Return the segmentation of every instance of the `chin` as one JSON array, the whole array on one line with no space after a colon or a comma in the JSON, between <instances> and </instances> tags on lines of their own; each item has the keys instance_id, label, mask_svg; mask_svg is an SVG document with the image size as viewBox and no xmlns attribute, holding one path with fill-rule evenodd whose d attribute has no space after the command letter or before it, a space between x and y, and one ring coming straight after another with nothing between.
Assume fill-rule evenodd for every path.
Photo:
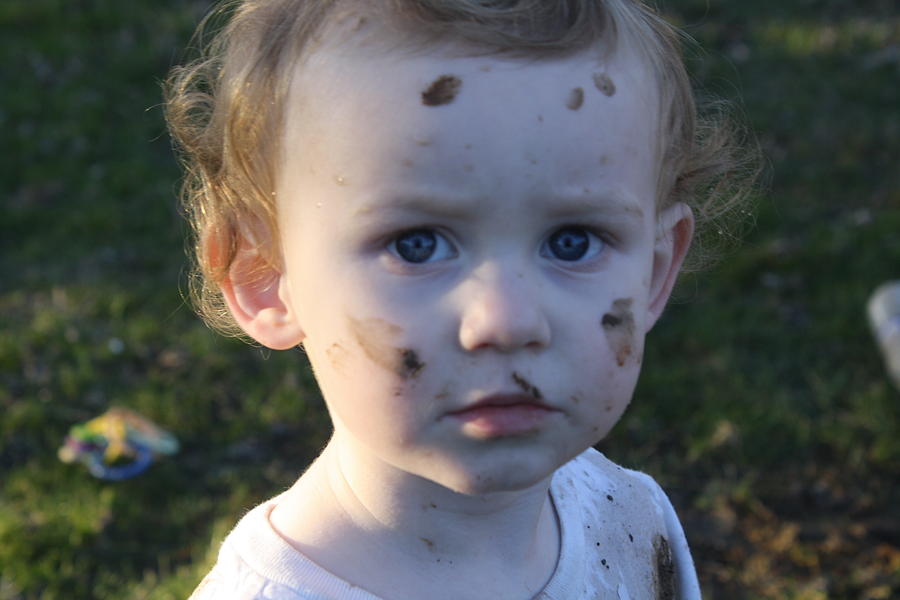
<instances>
[{"instance_id":1,"label":"chin","mask_svg":"<svg viewBox=\"0 0 900 600\"><path fill-rule=\"evenodd\" d=\"M483 496L496 493L514 492L526 489L540 482L544 478L538 478L531 480L522 480L518 479L512 480L498 480L487 476L480 480L456 481L444 486L456 493L468 496Z\"/></svg>"},{"instance_id":2,"label":"chin","mask_svg":"<svg viewBox=\"0 0 900 600\"><path fill-rule=\"evenodd\" d=\"M457 493L473 496L524 490L540 483L552 474L560 466L549 460L549 455L539 457L519 457L515 460L501 460L477 461L483 463L476 465L459 465L451 471L443 473L441 478L432 478L437 483Z\"/></svg>"}]
</instances>

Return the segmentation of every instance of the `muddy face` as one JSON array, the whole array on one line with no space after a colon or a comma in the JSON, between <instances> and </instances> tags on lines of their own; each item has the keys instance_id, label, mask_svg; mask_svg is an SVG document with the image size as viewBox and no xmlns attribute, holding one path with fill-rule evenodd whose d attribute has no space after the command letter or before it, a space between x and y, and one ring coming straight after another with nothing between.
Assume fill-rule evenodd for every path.
<instances>
[{"instance_id":1,"label":"muddy face","mask_svg":"<svg viewBox=\"0 0 900 600\"><path fill-rule=\"evenodd\" d=\"M340 343L335 343L326 349L326 355L334 368L337 370L343 370L347 351Z\"/></svg>"},{"instance_id":2,"label":"muddy face","mask_svg":"<svg viewBox=\"0 0 900 600\"><path fill-rule=\"evenodd\" d=\"M513 372L512 377L513 381L527 394L537 399L542 399L543 395L537 387L533 385L517 372Z\"/></svg>"},{"instance_id":3,"label":"muddy face","mask_svg":"<svg viewBox=\"0 0 900 600\"><path fill-rule=\"evenodd\" d=\"M584 101L584 90L580 87L572 89L567 100L566 105L570 110L578 110L583 105Z\"/></svg>"},{"instance_id":4,"label":"muddy face","mask_svg":"<svg viewBox=\"0 0 900 600\"><path fill-rule=\"evenodd\" d=\"M604 73L593 73L593 81L596 88L607 97L610 97L614 95L616 91L616 86L609 76Z\"/></svg>"},{"instance_id":5,"label":"muddy face","mask_svg":"<svg viewBox=\"0 0 900 600\"><path fill-rule=\"evenodd\" d=\"M654 540L655 568L656 566L655 578L656 596L657 600L675 600L675 572L674 563L670 547L666 538L658 535Z\"/></svg>"},{"instance_id":6,"label":"muddy face","mask_svg":"<svg viewBox=\"0 0 900 600\"><path fill-rule=\"evenodd\" d=\"M420 360L415 350L408 348L396 347L389 340L402 333L402 329L398 326L377 318L362 320L348 317L351 331L356 341L369 359L379 365L405 379L416 377L425 366Z\"/></svg>"},{"instance_id":7,"label":"muddy face","mask_svg":"<svg viewBox=\"0 0 900 600\"><path fill-rule=\"evenodd\" d=\"M634 343L635 325L634 318L631 307L634 300L630 299L618 299L613 302L612 309L602 317L601 325L606 334L609 345L616 357L616 361L619 366L624 366L629 357L634 353Z\"/></svg>"},{"instance_id":8,"label":"muddy face","mask_svg":"<svg viewBox=\"0 0 900 600\"><path fill-rule=\"evenodd\" d=\"M448 104L453 101L461 88L462 80L456 76L450 75L442 75L433 82L421 94L422 103L427 106L438 106Z\"/></svg>"},{"instance_id":9,"label":"muddy face","mask_svg":"<svg viewBox=\"0 0 900 600\"><path fill-rule=\"evenodd\" d=\"M435 545L433 541L429 539L424 537L420 537L420 539L427 547L429 551L434 552L435 550Z\"/></svg>"},{"instance_id":10,"label":"muddy face","mask_svg":"<svg viewBox=\"0 0 900 600\"><path fill-rule=\"evenodd\" d=\"M398 349L401 360L397 373L404 379L417 375L425 366L419 359L417 353L411 349Z\"/></svg>"}]
</instances>

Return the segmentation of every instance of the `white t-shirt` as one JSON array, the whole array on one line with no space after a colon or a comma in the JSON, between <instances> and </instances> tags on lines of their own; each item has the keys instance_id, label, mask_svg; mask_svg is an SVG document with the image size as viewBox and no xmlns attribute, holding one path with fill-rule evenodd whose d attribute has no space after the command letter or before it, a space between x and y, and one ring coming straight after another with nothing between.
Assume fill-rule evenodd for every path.
<instances>
[{"instance_id":1,"label":"white t-shirt","mask_svg":"<svg viewBox=\"0 0 900 600\"><path fill-rule=\"evenodd\" d=\"M645 474L621 468L593 449L589 449L557 470L551 481L550 494L559 522L561 539L559 560L551 579L534 600L645 600L701 600L699 585L691 556L681 525L669 500L656 482ZM341 579L310 560L294 548L273 529L268 517L280 498L276 497L253 509L243 517L222 544L216 564L188 600L385 600Z\"/></svg>"}]
</instances>

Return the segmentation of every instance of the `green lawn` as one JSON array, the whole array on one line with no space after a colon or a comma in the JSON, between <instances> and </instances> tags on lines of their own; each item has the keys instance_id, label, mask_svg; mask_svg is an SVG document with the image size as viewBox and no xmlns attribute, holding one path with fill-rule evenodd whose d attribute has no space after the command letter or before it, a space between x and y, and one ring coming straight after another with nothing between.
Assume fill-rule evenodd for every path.
<instances>
[{"instance_id":1,"label":"green lawn","mask_svg":"<svg viewBox=\"0 0 900 600\"><path fill-rule=\"evenodd\" d=\"M179 175L162 121L160 81L179 60L207 1L4 0L0 9L0 191L0 598L184 599L213 562L215 546L245 509L289 485L330 434L327 418L302 352L264 352L213 334L199 322L186 302L184 233L175 198ZM681 0L661 3L665 12L699 41L705 52L692 52L690 67L704 88L741 103L770 163L770 184L757 203L756 223L741 245L708 271L684 279L676 302L652 335L635 402L601 449L617 462L652 473L669 491L683 517L708 599L900 598L900 392L889 387L865 320L864 303L878 283L900 277L900 13L893 0L815 0L738 2ZM177 433L184 449L137 479L115 484L91 479L82 469L60 463L55 454L70 426L98 414L114 403L133 408Z\"/></svg>"}]
</instances>

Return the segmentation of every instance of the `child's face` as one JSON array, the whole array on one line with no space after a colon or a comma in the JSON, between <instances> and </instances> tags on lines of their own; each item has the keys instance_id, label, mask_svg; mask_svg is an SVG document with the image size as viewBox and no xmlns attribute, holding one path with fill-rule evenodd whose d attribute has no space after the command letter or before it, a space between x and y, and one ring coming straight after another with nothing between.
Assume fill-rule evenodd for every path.
<instances>
[{"instance_id":1,"label":"child's face","mask_svg":"<svg viewBox=\"0 0 900 600\"><path fill-rule=\"evenodd\" d=\"M304 343L344 448L371 468L411 473L465 493L520 489L544 479L562 464L605 436L627 407L639 374L644 338L668 296L666 261L660 258L656 209L656 88L647 69L626 51L601 64L594 54L544 62L454 57L438 52L415 56L353 44L317 53L297 71L292 90L278 190L286 303L305 334ZM494 394L517 394L539 405L453 414Z\"/></svg>"}]
</instances>

